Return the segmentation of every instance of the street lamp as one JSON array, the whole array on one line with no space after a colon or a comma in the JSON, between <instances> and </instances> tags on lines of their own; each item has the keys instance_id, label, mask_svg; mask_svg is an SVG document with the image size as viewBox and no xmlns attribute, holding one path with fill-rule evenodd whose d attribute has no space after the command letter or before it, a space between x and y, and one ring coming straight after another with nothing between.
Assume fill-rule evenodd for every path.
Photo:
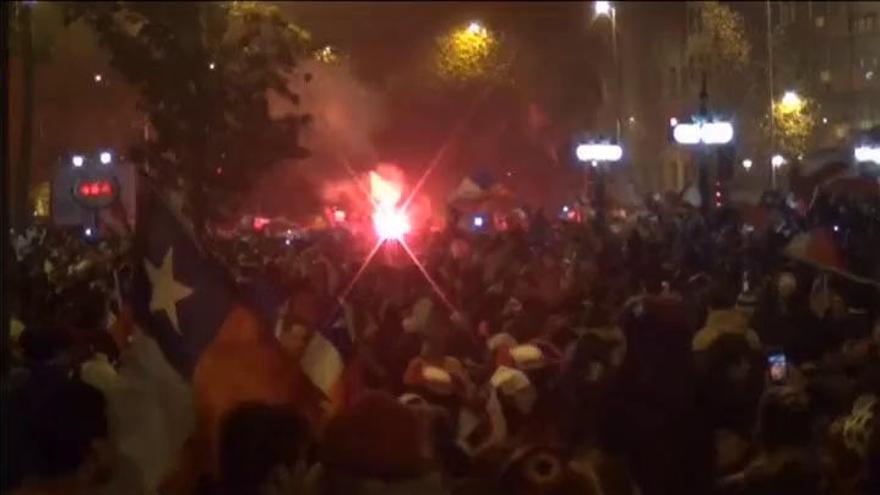
<instances>
[{"instance_id":1,"label":"street lamp","mask_svg":"<svg viewBox=\"0 0 880 495\"><path fill-rule=\"evenodd\" d=\"M880 165L880 147L868 145L862 145L854 148L854 156L857 162L871 162Z\"/></svg>"},{"instance_id":2,"label":"street lamp","mask_svg":"<svg viewBox=\"0 0 880 495\"><path fill-rule=\"evenodd\" d=\"M803 105L803 101L799 95L794 91L789 90L785 92L781 100L781 104L780 108L783 112L788 113L799 111Z\"/></svg>"},{"instance_id":3,"label":"street lamp","mask_svg":"<svg viewBox=\"0 0 880 495\"><path fill-rule=\"evenodd\" d=\"M674 126L673 131L673 136L677 143L685 145L694 145L698 144L711 145L727 144L733 139L734 133L733 128L731 123L724 121L717 121L713 122L681 123Z\"/></svg>"},{"instance_id":4,"label":"street lamp","mask_svg":"<svg viewBox=\"0 0 880 495\"><path fill-rule=\"evenodd\" d=\"M742 162L743 169L744 168L747 172L752 167L753 163L751 159L744 159Z\"/></svg>"},{"instance_id":5,"label":"street lamp","mask_svg":"<svg viewBox=\"0 0 880 495\"><path fill-rule=\"evenodd\" d=\"M615 100L615 136L618 142L620 142L621 136L621 120L620 116L621 110L621 65L619 56L618 39L616 16L616 10L609 1L595 1L594 8L595 17L609 17L611 21L612 33L612 54L615 66L615 85L616 89Z\"/></svg>"},{"instance_id":6,"label":"street lamp","mask_svg":"<svg viewBox=\"0 0 880 495\"><path fill-rule=\"evenodd\" d=\"M701 93L701 109L700 116L696 117L695 121L690 123L679 123L673 127L673 137L678 144L689 146L697 145L699 149L698 178L699 184L698 186L701 200L701 206L705 211L710 207L708 202L709 192L708 178L710 163L708 159L708 151L710 147L727 144L732 141L734 134L732 123L725 121L710 121L706 120L708 116L705 103L706 95L704 82L704 89ZM719 205L720 193L716 193L716 205Z\"/></svg>"},{"instance_id":7,"label":"street lamp","mask_svg":"<svg viewBox=\"0 0 880 495\"><path fill-rule=\"evenodd\" d=\"M785 158L781 155L780 154L776 154L772 156L771 161L772 168L775 170L785 164L786 162Z\"/></svg>"},{"instance_id":8,"label":"street lamp","mask_svg":"<svg viewBox=\"0 0 880 495\"><path fill-rule=\"evenodd\" d=\"M81 155L73 155L71 159L71 162L74 167L82 167L84 163L84 157Z\"/></svg>"},{"instance_id":9,"label":"street lamp","mask_svg":"<svg viewBox=\"0 0 880 495\"><path fill-rule=\"evenodd\" d=\"M596 197L596 223L599 230L604 229L605 221L605 175L604 164L609 163L618 162L622 157L623 152L622 147L617 144L595 142L581 143L576 147L575 152L577 159L582 162L589 163L597 170Z\"/></svg>"},{"instance_id":10,"label":"street lamp","mask_svg":"<svg viewBox=\"0 0 880 495\"><path fill-rule=\"evenodd\" d=\"M99 158L101 163L105 165L110 164L112 161L112 155L109 151L105 151L100 153Z\"/></svg>"},{"instance_id":11,"label":"street lamp","mask_svg":"<svg viewBox=\"0 0 880 495\"><path fill-rule=\"evenodd\" d=\"M485 28L477 21L471 21L468 26L467 30L469 34L475 35L479 34L484 31Z\"/></svg>"}]
</instances>

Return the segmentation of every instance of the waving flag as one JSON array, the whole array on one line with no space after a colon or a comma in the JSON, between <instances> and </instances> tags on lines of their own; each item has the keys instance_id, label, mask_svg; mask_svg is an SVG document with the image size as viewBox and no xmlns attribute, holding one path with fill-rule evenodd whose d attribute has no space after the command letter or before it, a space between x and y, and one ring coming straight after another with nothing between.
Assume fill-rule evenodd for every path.
<instances>
[{"instance_id":1,"label":"waving flag","mask_svg":"<svg viewBox=\"0 0 880 495\"><path fill-rule=\"evenodd\" d=\"M847 265L843 253L831 233L825 228L816 228L811 231L800 233L791 240L784 250L784 254L789 257L813 266L819 270L833 272L843 277L860 283L871 284L877 284L876 281L854 274Z\"/></svg>"},{"instance_id":2,"label":"waving flag","mask_svg":"<svg viewBox=\"0 0 880 495\"><path fill-rule=\"evenodd\" d=\"M195 454L202 462L209 461L202 469L214 470L216 466L216 449L219 427L225 414L244 402L292 405L307 414L314 414L314 396L295 364L286 359L266 322L270 307L256 308L240 295L223 268L201 249L184 222L153 190L141 194L134 250L138 260L130 299L136 322L155 339L167 360L177 372L192 383L200 432L197 442L203 451Z\"/></svg>"}]
</instances>

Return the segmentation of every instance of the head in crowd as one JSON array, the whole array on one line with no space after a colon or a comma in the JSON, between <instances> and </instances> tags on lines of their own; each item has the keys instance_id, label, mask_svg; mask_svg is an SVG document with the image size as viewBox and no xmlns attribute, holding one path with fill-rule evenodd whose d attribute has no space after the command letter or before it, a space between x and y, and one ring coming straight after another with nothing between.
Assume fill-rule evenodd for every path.
<instances>
[{"instance_id":1,"label":"head in crowd","mask_svg":"<svg viewBox=\"0 0 880 495\"><path fill-rule=\"evenodd\" d=\"M258 493L270 482L273 475L278 468L293 468L298 461L304 459L308 443L308 432L306 423L295 412L283 407L252 403L241 405L227 415L221 427L220 454L220 494L231 494Z\"/></svg>"},{"instance_id":2,"label":"head in crowd","mask_svg":"<svg viewBox=\"0 0 880 495\"><path fill-rule=\"evenodd\" d=\"M765 392L759 405L757 438L762 448L768 452L791 447L807 447L812 439L811 420L809 398L803 390L790 386L769 387Z\"/></svg>"},{"instance_id":3,"label":"head in crowd","mask_svg":"<svg viewBox=\"0 0 880 495\"><path fill-rule=\"evenodd\" d=\"M325 430L321 456L327 468L343 476L397 480L417 477L424 473L432 458L429 422L415 410L401 403L392 396L379 392L366 392L349 407L331 419Z\"/></svg>"},{"instance_id":4,"label":"head in crowd","mask_svg":"<svg viewBox=\"0 0 880 495\"><path fill-rule=\"evenodd\" d=\"M10 440L12 451L23 459L23 487L55 486L68 489L67 493L89 493L110 478L115 460L115 451L108 437L107 407L103 395L96 389L76 379L51 379L23 388L14 405L16 427Z\"/></svg>"}]
</instances>

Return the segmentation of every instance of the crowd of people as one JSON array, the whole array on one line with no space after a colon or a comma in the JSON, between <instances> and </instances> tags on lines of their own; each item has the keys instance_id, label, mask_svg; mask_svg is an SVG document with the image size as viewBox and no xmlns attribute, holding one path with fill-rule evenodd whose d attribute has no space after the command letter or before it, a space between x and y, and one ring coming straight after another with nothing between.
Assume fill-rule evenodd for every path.
<instances>
[{"instance_id":1,"label":"crowd of people","mask_svg":"<svg viewBox=\"0 0 880 495\"><path fill-rule=\"evenodd\" d=\"M782 228L750 229L734 211L704 214L655 201L642 211L604 226L546 218L539 211L504 231L447 229L408 238L421 267L394 241L388 241L344 297L355 346L346 360L345 403L319 421L287 406L245 403L222 420L215 473L203 473L195 487L169 483L195 417L185 381L153 357L162 354L147 335L121 337L113 330L120 315L120 297L132 269L129 241L91 240L78 233L36 228L14 239L13 301L12 366L3 385L8 411L4 485L17 493L400 494L819 494L840 495L880 493L880 299L877 288L788 259L780 253L788 237L812 220L784 211ZM293 362L359 270L369 246L337 227L306 246L255 240L217 248L240 281L274 276L292 297L273 334ZM142 421L145 397L122 403L108 392L107 374L135 380L133 369L163 378L150 391L152 400L177 411L153 430L156 419ZM156 445L131 440L147 431Z\"/></svg>"}]
</instances>

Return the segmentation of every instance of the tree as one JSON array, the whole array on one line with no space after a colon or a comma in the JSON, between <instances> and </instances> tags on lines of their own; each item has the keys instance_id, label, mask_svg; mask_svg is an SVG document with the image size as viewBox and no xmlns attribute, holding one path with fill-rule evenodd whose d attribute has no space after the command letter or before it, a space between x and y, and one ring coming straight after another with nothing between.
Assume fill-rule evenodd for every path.
<instances>
[{"instance_id":1,"label":"tree","mask_svg":"<svg viewBox=\"0 0 880 495\"><path fill-rule=\"evenodd\" d=\"M437 38L437 49L434 60L435 68L435 73L441 81L455 85L465 84L475 82L486 82L495 83L500 82L506 77L507 68L502 56L501 46L498 35L479 23L473 22L466 26L460 27Z\"/></svg>"},{"instance_id":2,"label":"tree","mask_svg":"<svg viewBox=\"0 0 880 495\"><path fill-rule=\"evenodd\" d=\"M81 17L94 28L101 44L110 52L112 66L141 92L140 108L147 116L155 137L132 150L132 157L147 165L146 170L166 185L180 186L194 223L199 226L211 217L222 214L222 209L215 206L235 207L256 179L269 168L285 160L302 158L308 154L299 144L300 130L309 121L306 115L271 116L268 99L279 97L293 105L298 104L298 97L288 86L289 77L297 74L297 59L304 56L309 37L307 33L284 19L276 7L258 2L118 2L106 3L70 4L68 22Z\"/></svg>"},{"instance_id":3,"label":"tree","mask_svg":"<svg viewBox=\"0 0 880 495\"><path fill-rule=\"evenodd\" d=\"M730 112L741 109L749 91L744 91L743 81L747 79L751 58L751 46L747 37L743 17L728 6L715 1L702 2L700 11L699 26L695 35L689 37L687 49L688 59L697 76L703 73L707 75L710 87L709 92L715 107L720 107Z\"/></svg>"},{"instance_id":4,"label":"tree","mask_svg":"<svg viewBox=\"0 0 880 495\"><path fill-rule=\"evenodd\" d=\"M776 149L788 156L795 157L804 153L807 149L808 141L816 127L819 112L818 105L812 98L800 97L795 105L780 100L773 103L773 108ZM769 125L768 118L765 114L762 130L769 136Z\"/></svg>"}]
</instances>

